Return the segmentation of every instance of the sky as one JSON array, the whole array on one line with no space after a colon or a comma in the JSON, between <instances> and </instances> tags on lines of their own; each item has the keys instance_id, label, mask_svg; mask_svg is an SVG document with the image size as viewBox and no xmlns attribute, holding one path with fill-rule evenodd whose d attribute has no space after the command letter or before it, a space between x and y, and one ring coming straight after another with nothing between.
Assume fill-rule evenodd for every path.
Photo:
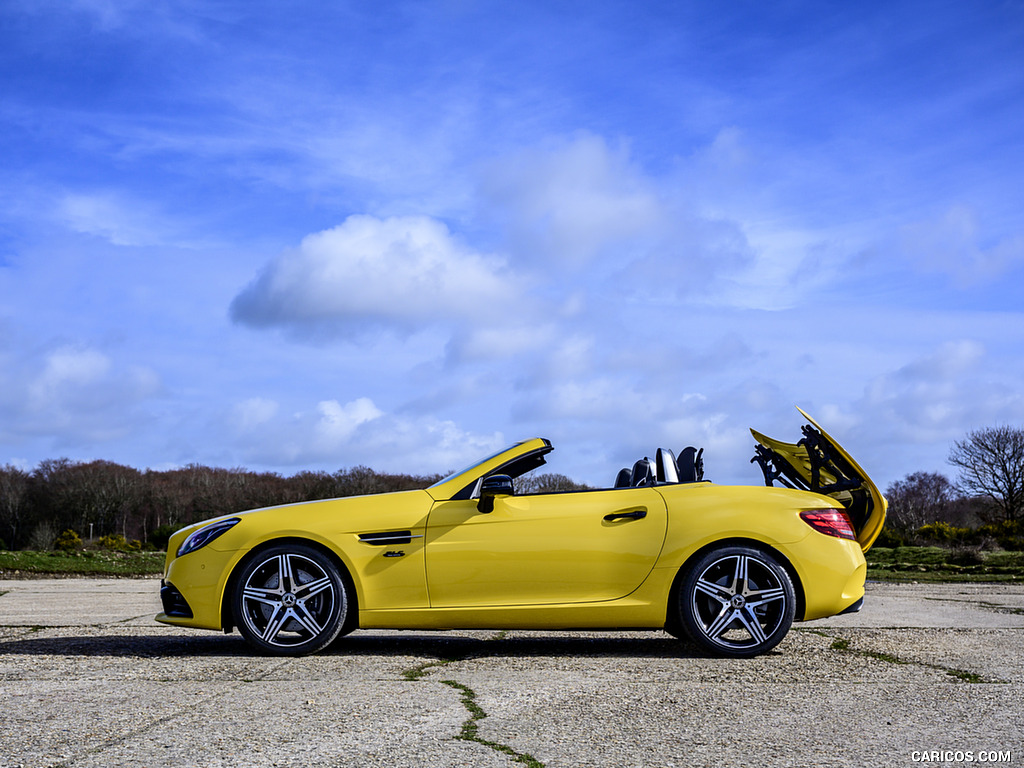
<instances>
[{"instance_id":1,"label":"sky","mask_svg":"<svg viewBox=\"0 0 1024 768\"><path fill-rule=\"evenodd\" d=\"M704 447L707 478L724 483L760 484L749 426L781 439L799 439L799 404L840 441L882 487L916 470L954 474L946 461L951 445L972 429L1024 422L1024 5L1018 0L965 2L535 1L5 0L0 5L0 463L31 469L44 459L105 460L156 470L196 463L290 474L363 465L385 472L446 473L518 440L547 436L555 447L547 468L595 486L610 485L618 469L659 448Z\"/></svg>"}]
</instances>

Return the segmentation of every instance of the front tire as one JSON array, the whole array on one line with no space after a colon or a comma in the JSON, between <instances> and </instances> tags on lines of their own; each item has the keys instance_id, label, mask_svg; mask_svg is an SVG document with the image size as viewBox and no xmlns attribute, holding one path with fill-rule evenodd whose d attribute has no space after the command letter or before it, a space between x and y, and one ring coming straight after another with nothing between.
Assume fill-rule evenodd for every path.
<instances>
[{"instance_id":1,"label":"front tire","mask_svg":"<svg viewBox=\"0 0 1024 768\"><path fill-rule=\"evenodd\" d=\"M314 653L325 648L341 634L353 603L344 578L332 559L317 549L297 543L279 545L256 553L243 564L233 592L232 606L236 625L246 641L264 654L297 656Z\"/></svg>"},{"instance_id":2,"label":"front tire","mask_svg":"<svg viewBox=\"0 0 1024 768\"><path fill-rule=\"evenodd\" d=\"M763 654L775 647L787 634L795 616L795 592L789 575L779 562L769 554L753 547L729 546L712 550L699 559L687 573L678 592L678 619L689 637L705 650L715 655L744 658Z\"/></svg>"}]
</instances>

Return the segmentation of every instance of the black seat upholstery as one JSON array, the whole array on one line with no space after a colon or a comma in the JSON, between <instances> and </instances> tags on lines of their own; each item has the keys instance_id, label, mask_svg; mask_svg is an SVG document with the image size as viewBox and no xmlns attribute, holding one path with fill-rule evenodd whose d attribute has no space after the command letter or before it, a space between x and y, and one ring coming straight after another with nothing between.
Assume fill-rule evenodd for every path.
<instances>
[{"instance_id":1,"label":"black seat upholstery","mask_svg":"<svg viewBox=\"0 0 1024 768\"><path fill-rule=\"evenodd\" d=\"M649 457L645 457L634 464L631 475L631 485L634 487L654 485L656 481L655 463Z\"/></svg>"},{"instance_id":2,"label":"black seat upholstery","mask_svg":"<svg viewBox=\"0 0 1024 768\"><path fill-rule=\"evenodd\" d=\"M614 486L615 488L630 487L632 474L631 470L627 468L621 468L616 477Z\"/></svg>"},{"instance_id":3,"label":"black seat upholstery","mask_svg":"<svg viewBox=\"0 0 1024 768\"><path fill-rule=\"evenodd\" d=\"M691 446L682 450L679 455L677 460L677 464L679 476L679 482L685 483L692 482L698 482L703 480L703 447L699 451L695 448Z\"/></svg>"}]
</instances>

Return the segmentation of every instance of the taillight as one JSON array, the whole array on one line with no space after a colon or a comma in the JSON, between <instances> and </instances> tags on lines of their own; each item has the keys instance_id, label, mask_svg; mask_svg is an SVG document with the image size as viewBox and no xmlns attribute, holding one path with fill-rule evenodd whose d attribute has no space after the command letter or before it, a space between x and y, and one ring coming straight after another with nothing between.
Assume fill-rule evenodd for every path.
<instances>
[{"instance_id":1,"label":"taillight","mask_svg":"<svg viewBox=\"0 0 1024 768\"><path fill-rule=\"evenodd\" d=\"M820 509L801 512L800 516L806 523L819 532L827 535L844 539L856 540L856 535L850 520L846 512L838 509Z\"/></svg>"}]
</instances>

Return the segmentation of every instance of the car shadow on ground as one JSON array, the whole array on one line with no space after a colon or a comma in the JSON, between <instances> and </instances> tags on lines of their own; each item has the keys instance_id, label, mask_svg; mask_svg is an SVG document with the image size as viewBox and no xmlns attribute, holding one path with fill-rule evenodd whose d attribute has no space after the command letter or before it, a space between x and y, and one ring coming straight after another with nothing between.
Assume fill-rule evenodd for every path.
<instances>
[{"instance_id":1,"label":"car shadow on ground","mask_svg":"<svg viewBox=\"0 0 1024 768\"><path fill-rule=\"evenodd\" d=\"M609 634L594 637L554 633L509 637L497 632L487 637L448 636L437 632L410 632L398 637L391 634L384 636L367 631L343 637L318 655L322 657L420 657L429 660L457 660L473 658L652 658L702 658L706 656L696 646L659 632L652 632L649 637ZM189 658L206 657L256 658L260 656L238 634L178 635L161 633L144 635L128 634L39 636L32 634L0 642L0 654L81 657Z\"/></svg>"}]
</instances>

